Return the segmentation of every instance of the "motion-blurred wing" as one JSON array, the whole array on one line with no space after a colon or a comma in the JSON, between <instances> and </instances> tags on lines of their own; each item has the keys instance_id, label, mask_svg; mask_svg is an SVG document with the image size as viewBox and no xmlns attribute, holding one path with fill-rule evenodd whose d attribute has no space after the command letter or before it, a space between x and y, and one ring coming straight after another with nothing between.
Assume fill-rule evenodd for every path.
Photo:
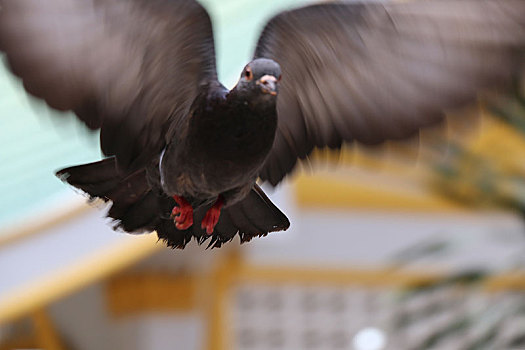
<instances>
[{"instance_id":1,"label":"motion-blurred wing","mask_svg":"<svg viewBox=\"0 0 525 350\"><path fill-rule=\"evenodd\" d=\"M92 129L101 129L101 147L105 155L116 155L120 167L126 168L144 164L155 153L160 151L170 136L167 129L181 119L189 108L201 83L216 79L215 58L211 23L207 12L193 0L0 0L0 49L6 52L11 70L22 79L25 87L30 93L45 100L52 107L62 111L71 110Z\"/></svg>"},{"instance_id":2,"label":"motion-blurred wing","mask_svg":"<svg viewBox=\"0 0 525 350\"><path fill-rule=\"evenodd\" d=\"M315 5L279 14L267 24L258 42L255 57L271 58L281 64L283 78L278 99L278 131L273 149L260 176L275 185L294 168L298 158L306 158L314 147L339 148L343 142L357 141L367 144L374 144L385 140L408 137L421 127L441 120L445 111L474 101L478 93L487 88L501 89L510 81L524 61L525 35L525 0L420 0L411 2L365 3L332 3Z\"/></svg>"}]
</instances>

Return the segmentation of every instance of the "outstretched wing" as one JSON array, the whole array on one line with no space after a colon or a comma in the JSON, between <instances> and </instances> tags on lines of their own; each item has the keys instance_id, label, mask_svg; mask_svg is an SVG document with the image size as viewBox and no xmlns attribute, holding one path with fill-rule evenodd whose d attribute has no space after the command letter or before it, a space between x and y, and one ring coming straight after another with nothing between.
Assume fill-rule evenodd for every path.
<instances>
[{"instance_id":1,"label":"outstretched wing","mask_svg":"<svg viewBox=\"0 0 525 350\"><path fill-rule=\"evenodd\" d=\"M24 86L28 92L43 99L53 108L64 111L71 110L92 129L101 129L101 148L105 155L115 155L120 167L125 169L142 165L155 153L159 153L171 135L169 131L187 112L201 83L216 79L215 56L211 23L207 13L195 0L0 0L0 49L6 53L11 71L22 78Z\"/></svg>"},{"instance_id":2,"label":"outstretched wing","mask_svg":"<svg viewBox=\"0 0 525 350\"><path fill-rule=\"evenodd\" d=\"M422 127L441 120L445 111L474 101L479 93L490 88L501 90L517 73L524 62L525 36L525 0L419 0L405 2L331 3L314 5L282 13L273 18L266 26L257 45L255 56L270 58L280 63L283 75L277 105L279 121L278 130L272 151L260 175L262 179L276 185L293 169L298 159L307 157L314 147L339 148L343 142L356 141L367 144L408 137Z\"/></svg>"}]
</instances>

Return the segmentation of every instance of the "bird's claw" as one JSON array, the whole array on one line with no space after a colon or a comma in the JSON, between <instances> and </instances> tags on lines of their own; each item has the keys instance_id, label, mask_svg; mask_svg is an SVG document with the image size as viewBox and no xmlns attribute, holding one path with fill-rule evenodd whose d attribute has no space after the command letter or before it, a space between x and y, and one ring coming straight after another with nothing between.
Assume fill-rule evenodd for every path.
<instances>
[{"instance_id":1,"label":"bird's claw","mask_svg":"<svg viewBox=\"0 0 525 350\"><path fill-rule=\"evenodd\" d=\"M208 234L212 234L214 230L214 228L218 222L220 217L220 209L216 209L212 207L207 212L204 218L201 223L201 228L206 230L207 235Z\"/></svg>"},{"instance_id":2,"label":"bird's claw","mask_svg":"<svg viewBox=\"0 0 525 350\"><path fill-rule=\"evenodd\" d=\"M201 223L201 228L206 230L206 234L210 235L213 233L214 229L218 222L221 214L221 210L223 205L223 200L221 196L219 197L212 207L207 211L204 218Z\"/></svg>"},{"instance_id":3,"label":"bird's claw","mask_svg":"<svg viewBox=\"0 0 525 350\"><path fill-rule=\"evenodd\" d=\"M192 226L193 222L193 211L191 207L179 207L177 206L173 208L172 212L172 216L174 219L175 224L177 229L182 230L184 230Z\"/></svg>"},{"instance_id":4,"label":"bird's claw","mask_svg":"<svg viewBox=\"0 0 525 350\"><path fill-rule=\"evenodd\" d=\"M174 220L175 225L177 229L181 230L185 230L193 225L193 209L189 203L182 197L174 196L174 198L178 205L173 208L171 215Z\"/></svg>"}]
</instances>

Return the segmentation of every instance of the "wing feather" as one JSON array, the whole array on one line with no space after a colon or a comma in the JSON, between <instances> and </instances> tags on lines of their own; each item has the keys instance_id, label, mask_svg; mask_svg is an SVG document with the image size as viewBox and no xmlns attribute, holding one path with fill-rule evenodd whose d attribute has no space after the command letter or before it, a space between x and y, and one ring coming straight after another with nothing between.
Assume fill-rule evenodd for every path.
<instances>
[{"instance_id":1,"label":"wing feather","mask_svg":"<svg viewBox=\"0 0 525 350\"><path fill-rule=\"evenodd\" d=\"M105 155L116 155L119 167L126 169L144 165L154 154L159 152L173 135L168 134L169 126L185 117L202 83L216 80L215 56L211 23L207 13L195 0L0 0L0 49L6 53L11 71L22 78L25 89L35 96L44 99L51 107L64 111L71 110L92 129L101 129L101 148Z\"/></svg>"},{"instance_id":2,"label":"wing feather","mask_svg":"<svg viewBox=\"0 0 525 350\"><path fill-rule=\"evenodd\" d=\"M278 102L278 130L272 150L259 176L276 186L295 166L298 159L304 159L316 147L338 148L345 142L355 141L366 144L375 144L390 139L400 139L416 134L420 128L441 121L445 112L473 102L484 92L490 90L503 91L523 67L525 44L525 0L420 0L402 2L324 3L284 12L271 19L263 30L256 48L255 57L272 58L281 65L283 77Z\"/></svg>"}]
</instances>

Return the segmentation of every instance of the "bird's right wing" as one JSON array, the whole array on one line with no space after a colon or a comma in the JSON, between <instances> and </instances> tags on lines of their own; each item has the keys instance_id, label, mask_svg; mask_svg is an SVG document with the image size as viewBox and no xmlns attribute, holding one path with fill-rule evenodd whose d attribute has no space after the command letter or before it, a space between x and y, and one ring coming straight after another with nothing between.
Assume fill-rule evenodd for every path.
<instances>
[{"instance_id":1,"label":"bird's right wing","mask_svg":"<svg viewBox=\"0 0 525 350\"><path fill-rule=\"evenodd\" d=\"M0 0L0 50L5 52L12 72L22 78L25 89L35 96L44 99L51 107L63 111L71 110L92 129L101 129L101 147L104 154L116 156L119 166L125 168L143 165L152 155L161 151L170 135L168 126L176 125L187 112L198 91L199 85L216 79L215 56L211 23L207 12L195 0Z\"/></svg>"},{"instance_id":2,"label":"bird's right wing","mask_svg":"<svg viewBox=\"0 0 525 350\"><path fill-rule=\"evenodd\" d=\"M278 128L273 148L260 176L275 186L294 168L298 159L307 157L314 147L326 147L339 148L343 142L378 143L388 139L399 139L416 133L419 128L440 120L446 111L475 101L477 94L491 88L498 89L509 83L525 62L525 0L417 0L409 1L327 2L281 13L269 21L259 39L254 57L272 58L282 66L282 79L277 103L278 117Z\"/></svg>"}]
</instances>

